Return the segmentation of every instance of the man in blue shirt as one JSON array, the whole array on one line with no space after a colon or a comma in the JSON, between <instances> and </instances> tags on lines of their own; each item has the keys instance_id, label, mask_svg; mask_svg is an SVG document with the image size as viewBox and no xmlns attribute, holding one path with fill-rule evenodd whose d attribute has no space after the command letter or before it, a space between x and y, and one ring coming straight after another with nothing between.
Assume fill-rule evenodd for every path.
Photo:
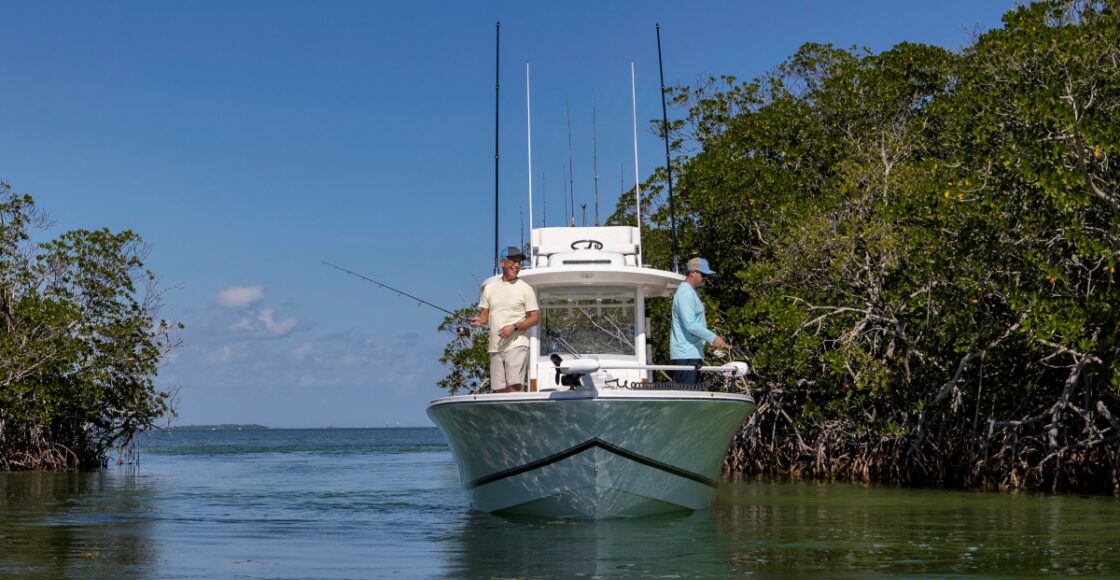
<instances>
[{"instance_id":1,"label":"man in blue shirt","mask_svg":"<svg viewBox=\"0 0 1120 580\"><path fill-rule=\"evenodd\" d=\"M673 299L670 344L670 353L673 365L701 366L705 344L709 344L714 348L722 348L726 345L723 339L707 328L704 306L695 290L703 286L707 277L715 274L710 268L707 259L696 257L688 261L686 278L678 287ZM673 371L674 381L684 384L694 384L699 383L699 370Z\"/></svg>"}]
</instances>

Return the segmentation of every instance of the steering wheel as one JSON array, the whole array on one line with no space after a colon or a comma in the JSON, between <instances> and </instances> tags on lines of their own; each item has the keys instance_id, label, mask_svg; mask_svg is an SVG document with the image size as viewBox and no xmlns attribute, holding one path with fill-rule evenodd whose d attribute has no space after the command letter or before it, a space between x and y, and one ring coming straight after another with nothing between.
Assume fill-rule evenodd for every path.
<instances>
[{"instance_id":1,"label":"steering wheel","mask_svg":"<svg viewBox=\"0 0 1120 580\"><path fill-rule=\"evenodd\" d=\"M588 249L601 250L603 247L603 243L597 240L592 240L588 239L586 240L578 240L571 243L571 249L575 250L579 249L576 245L582 244L586 244L586 247L583 249Z\"/></svg>"}]
</instances>

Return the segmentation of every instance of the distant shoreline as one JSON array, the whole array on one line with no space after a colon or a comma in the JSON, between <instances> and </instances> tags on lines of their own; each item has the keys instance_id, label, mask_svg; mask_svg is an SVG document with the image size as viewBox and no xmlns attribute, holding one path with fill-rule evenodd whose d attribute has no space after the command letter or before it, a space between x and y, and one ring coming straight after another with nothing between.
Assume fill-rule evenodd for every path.
<instances>
[{"instance_id":1,"label":"distant shoreline","mask_svg":"<svg viewBox=\"0 0 1120 580\"><path fill-rule=\"evenodd\" d=\"M204 430L208 431L215 430L219 431L238 430L267 430L271 428L257 424L215 424L213 425L191 425L173 426L172 430L178 430L191 431Z\"/></svg>"}]
</instances>

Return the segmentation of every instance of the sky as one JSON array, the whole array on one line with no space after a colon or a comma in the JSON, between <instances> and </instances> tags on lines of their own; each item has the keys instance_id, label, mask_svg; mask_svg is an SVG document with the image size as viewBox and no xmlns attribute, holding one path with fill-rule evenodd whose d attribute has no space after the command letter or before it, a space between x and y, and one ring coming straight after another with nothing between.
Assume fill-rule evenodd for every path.
<instances>
[{"instance_id":1,"label":"sky","mask_svg":"<svg viewBox=\"0 0 1120 580\"><path fill-rule=\"evenodd\" d=\"M151 246L145 264L158 275L164 298L160 316L185 325L155 382L176 392L177 424L255 423L275 427L430 426L425 411L446 371L437 360L449 337L436 331L444 313L323 265L332 262L451 310L476 302L479 283L494 271L495 87L500 84L499 228L502 245L521 243L530 224L556 226L571 220L565 197L575 198L577 223L594 222L597 168L600 220L613 213L619 194L635 182L630 75L633 62L638 124L638 173L644 180L664 159L664 147L648 127L661 116L656 27L660 23L665 83L678 86L725 73L746 81L767 73L809 41L881 52L904 40L958 50L970 44L976 32L994 28L1015 0L643 1L573 0L554 2L204 0L187 2L0 1L0 180L31 196L55 223L42 240L76 228L132 229ZM529 129L532 134L533 213L529 216ZM501 21L500 64L495 63L495 24ZM526 110L526 64L529 68L531 125Z\"/></svg>"}]
</instances>

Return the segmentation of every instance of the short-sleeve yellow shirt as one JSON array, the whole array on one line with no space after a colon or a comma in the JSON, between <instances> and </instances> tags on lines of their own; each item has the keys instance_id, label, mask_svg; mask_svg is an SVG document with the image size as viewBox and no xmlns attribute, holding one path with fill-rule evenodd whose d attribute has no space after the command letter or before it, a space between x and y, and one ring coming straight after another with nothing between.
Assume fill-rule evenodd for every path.
<instances>
[{"instance_id":1,"label":"short-sleeve yellow shirt","mask_svg":"<svg viewBox=\"0 0 1120 580\"><path fill-rule=\"evenodd\" d=\"M524 319L528 312L539 310L534 290L529 284L518 278L510 283L500 278L485 285L481 293L479 307L489 309L489 343L488 352L501 352L514 347L529 346L529 338L522 332L517 332L505 339L501 339L498 334L501 328Z\"/></svg>"}]
</instances>

